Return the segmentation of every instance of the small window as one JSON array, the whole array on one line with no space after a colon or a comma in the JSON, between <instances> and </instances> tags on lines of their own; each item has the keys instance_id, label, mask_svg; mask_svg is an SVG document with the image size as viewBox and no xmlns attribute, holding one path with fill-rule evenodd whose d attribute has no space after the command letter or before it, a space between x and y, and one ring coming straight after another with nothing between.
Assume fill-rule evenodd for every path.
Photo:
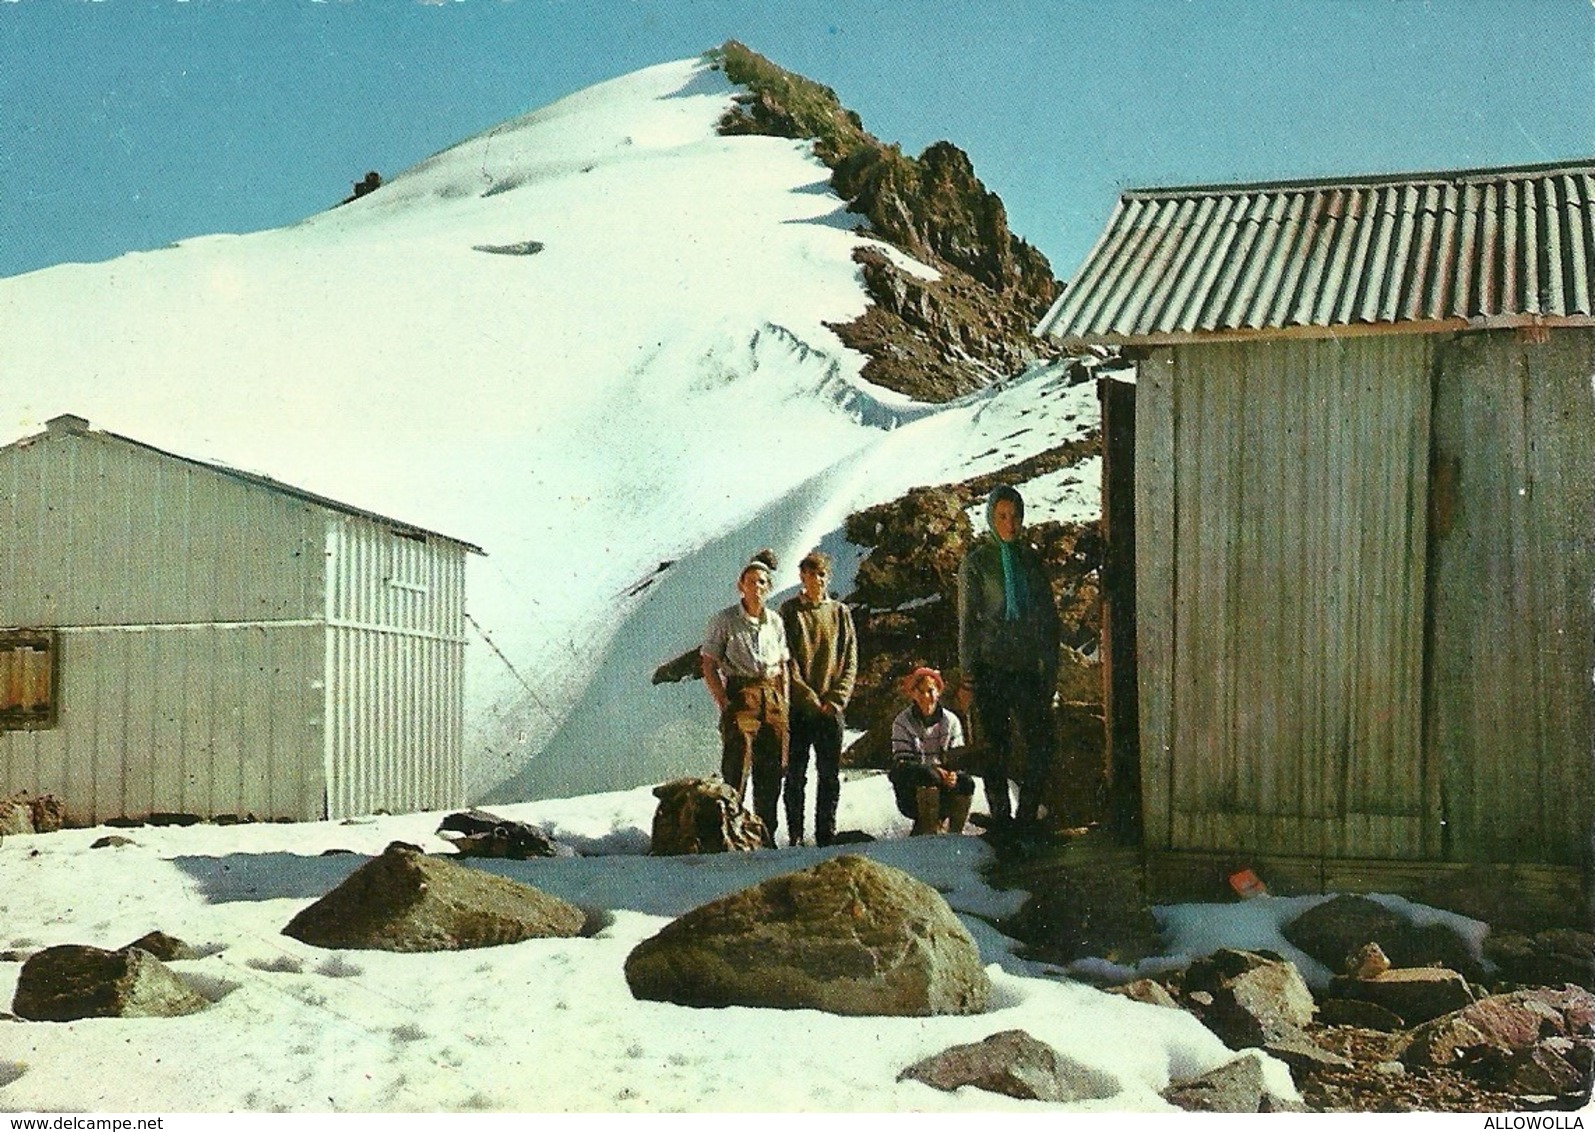
<instances>
[{"instance_id":1,"label":"small window","mask_svg":"<svg viewBox=\"0 0 1595 1132\"><path fill-rule=\"evenodd\" d=\"M36 730L54 728L57 716L57 633L48 629L0 629L0 730Z\"/></svg>"}]
</instances>

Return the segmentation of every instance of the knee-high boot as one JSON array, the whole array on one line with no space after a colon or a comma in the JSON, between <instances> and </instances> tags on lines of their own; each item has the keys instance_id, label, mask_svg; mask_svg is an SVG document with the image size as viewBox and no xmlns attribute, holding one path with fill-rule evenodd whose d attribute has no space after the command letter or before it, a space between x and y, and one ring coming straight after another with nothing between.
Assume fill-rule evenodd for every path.
<instances>
[{"instance_id":1,"label":"knee-high boot","mask_svg":"<svg viewBox=\"0 0 1595 1132\"><path fill-rule=\"evenodd\" d=\"M940 826L940 790L932 786L917 788L915 795L917 816L910 835L924 835L937 833Z\"/></svg>"},{"instance_id":2,"label":"knee-high boot","mask_svg":"<svg viewBox=\"0 0 1595 1132\"><path fill-rule=\"evenodd\" d=\"M972 795L955 794L948 799L948 833L957 834L962 832L971 808Z\"/></svg>"}]
</instances>

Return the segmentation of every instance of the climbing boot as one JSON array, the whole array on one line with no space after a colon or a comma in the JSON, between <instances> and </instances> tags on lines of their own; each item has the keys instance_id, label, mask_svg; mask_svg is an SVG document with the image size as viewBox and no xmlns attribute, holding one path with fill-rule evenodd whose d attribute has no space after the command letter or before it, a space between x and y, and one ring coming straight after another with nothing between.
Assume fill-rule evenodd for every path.
<instances>
[{"instance_id":1,"label":"climbing boot","mask_svg":"<svg viewBox=\"0 0 1595 1132\"><path fill-rule=\"evenodd\" d=\"M962 833L964 826L969 814L972 802L972 795L955 794L948 799L948 832L954 834Z\"/></svg>"},{"instance_id":2,"label":"climbing boot","mask_svg":"<svg viewBox=\"0 0 1595 1132\"><path fill-rule=\"evenodd\" d=\"M939 788L933 787L919 787L915 793L916 808L917 816L911 831L912 836L934 834L938 832L941 819L940 809L941 805Z\"/></svg>"}]
</instances>

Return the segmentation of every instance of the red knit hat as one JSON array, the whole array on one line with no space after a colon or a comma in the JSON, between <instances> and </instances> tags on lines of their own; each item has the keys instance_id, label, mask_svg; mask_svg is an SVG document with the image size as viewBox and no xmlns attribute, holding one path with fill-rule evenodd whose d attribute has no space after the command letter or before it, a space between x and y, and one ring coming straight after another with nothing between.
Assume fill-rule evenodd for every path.
<instances>
[{"instance_id":1,"label":"red knit hat","mask_svg":"<svg viewBox=\"0 0 1595 1132\"><path fill-rule=\"evenodd\" d=\"M904 695L910 695L921 678L930 677L940 695L945 689L945 681L941 673L936 669L924 666L916 668L903 679L900 686Z\"/></svg>"}]
</instances>

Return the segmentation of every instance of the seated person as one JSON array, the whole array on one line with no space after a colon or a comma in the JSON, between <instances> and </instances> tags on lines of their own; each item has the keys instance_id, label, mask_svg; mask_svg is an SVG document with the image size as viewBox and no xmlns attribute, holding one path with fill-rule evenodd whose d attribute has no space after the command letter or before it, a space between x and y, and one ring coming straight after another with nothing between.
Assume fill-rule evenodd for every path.
<instances>
[{"instance_id":1,"label":"seated person","mask_svg":"<svg viewBox=\"0 0 1595 1132\"><path fill-rule=\"evenodd\" d=\"M901 814L914 820L912 835L936 834L945 826L950 833L961 833L970 810L975 782L969 774L943 766L943 756L964 746L963 727L958 717L939 702L945 684L939 671L920 666L903 681L902 688L911 704L894 719L891 744L893 763L889 775Z\"/></svg>"}]
</instances>

